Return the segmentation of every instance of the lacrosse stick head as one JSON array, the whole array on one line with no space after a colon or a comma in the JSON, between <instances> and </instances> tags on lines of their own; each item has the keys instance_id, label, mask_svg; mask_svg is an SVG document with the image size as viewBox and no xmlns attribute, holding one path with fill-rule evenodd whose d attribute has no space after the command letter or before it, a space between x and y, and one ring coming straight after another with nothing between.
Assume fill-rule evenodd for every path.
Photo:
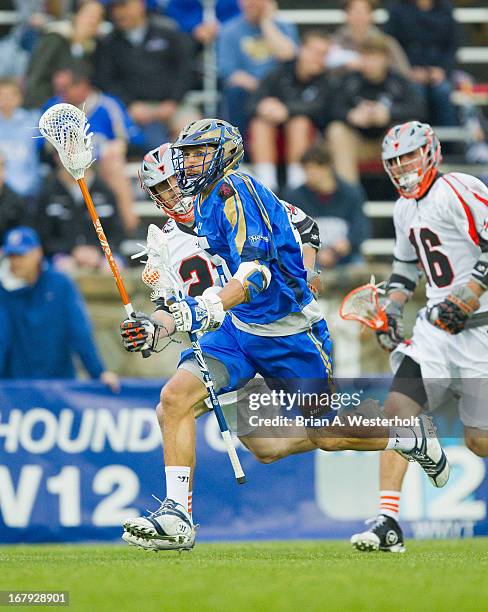
<instances>
[{"instance_id":1,"label":"lacrosse stick head","mask_svg":"<svg viewBox=\"0 0 488 612\"><path fill-rule=\"evenodd\" d=\"M162 298L166 300L173 296L180 298L183 293L183 284L172 267L171 257L166 233L154 224L150 224L148 229L145 253L148 257L142 275L143 282L153 290L152 299Z\"/></svg>"},{"instance_id":2,"label":"lacrosse stick head","mask_svg":"<svg viewBox=\"0 0 488 612\"><path fill-rule=\"evenodd\" d=\"M89 127L85 113L73 105L64 103L54 105L44 112L39 121L39 129L42 136L55 147L60 157L62 164L75 180L83 178L85 171L93 162L91 141L92 134L88 133Z\"/></svg>"},{"instance_id":3,"label":"lacrosse stick head","mask_svg":"<svg viewBox=\"0 0 488 612\"><path fill-rule=\"evenodd\" d=\"M339 311L340 316L345 320L355 320L376 331L384 330L388 328L388 323L386 314L379 304L379 295L380 291L379 286L374 283L373 276L370 283L357 287L346 295L341 304Z\"/></svg>"}]
</instances>

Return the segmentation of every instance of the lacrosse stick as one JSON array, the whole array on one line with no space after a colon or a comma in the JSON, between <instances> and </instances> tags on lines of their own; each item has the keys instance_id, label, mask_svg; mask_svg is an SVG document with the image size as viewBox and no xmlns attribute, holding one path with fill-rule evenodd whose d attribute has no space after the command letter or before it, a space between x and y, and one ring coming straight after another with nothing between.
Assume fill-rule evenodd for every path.
<instances>
[{"instance_id":1,"label":"lacrosse stick","mask_svg":"<svg viewBox=\"0 0 488 612\"><path fill-rule=\"evenodd\" d=\"M374 276L372 276L370 282L353 290L346 295L341 304L339 311L341 318L345 320L356 320L375 331L387 331L388 327L388 323L386 315L379 303L379 295L385 292L380 288L384 283L375 284ZM488 312L476 313L466 321L465 329L472 329L488 325Z\"/></svg>"},{"instance_id":2,"label":"lacrosse stick","mask_svg":"<svg viewBox=\"0 0 488 612\"><path fill-rule=\"evenodd\" d=\"M152 288L154 297L162 297L166 301L172 299L179 301L185 299L184 287L181 279L176 272L171 260L171 256L165 234L155 225L151 224L148 229L147 251L148 259L142 275L143 282ZM217 420L236 479L239 484L244 484L246 479L235 448L232 442L232 438L216 393L199 341L197 333L189 332L192 349L210 398L213 410Z\"/></svg>"},{"instance_id":3,"label":"lacrosse stick","mask_svg":"<svg viewBox=\"0 0 488 612\"><path fill-rule=\"evenodd\" d=\"M382 283L376 285L374 276L372 276L369 283L356 288L346 295L341 304L339 311L340 316L345 320L356 320L376 331L384 331L388 329L388 323L386 315L379 303L379 294L384 292L381 288Z\"/></svg>"},{"instance_id":4,"label":"lacrosse stick","mask_svg":"<svg viewBox=\"0 0 488 612\"><path fill-rule=\"evenodd\" d=\"M80 188L91 218L101 246L111 270L126 312L127 316L132 317L134 312L116 263L84 178L85 170L93 163L91 142L92 134L88 132L89 126L84 112L71 104L56 104L43 113L39 122L39 129L43 137L51 143L55 148L65 169L73 176ZM150 357L151 351L146 344L142 351L143 357Z\"/></svg>"}]
</instances>

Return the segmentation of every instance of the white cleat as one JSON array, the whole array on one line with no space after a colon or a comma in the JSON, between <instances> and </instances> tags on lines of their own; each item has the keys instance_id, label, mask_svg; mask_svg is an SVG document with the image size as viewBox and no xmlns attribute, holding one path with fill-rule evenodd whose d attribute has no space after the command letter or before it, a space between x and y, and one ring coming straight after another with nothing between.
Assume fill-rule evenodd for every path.
<instances>
[{"instance_id":1,"label":"white cleat","mask_svg":"<svg viewBox=\"0 0 488 612\"><path fill-rule=\"evenodd\" d=\"M157 510L145 517L128 518L123 524L124 530L131 538L121 536L129 544L152 550L189 550L194 547L196 529L186 509L181 505L170 499L165 499ZM141 540L147 543L142 546Z\"/></svg>"},{"instance_id":2,"label":"white cleat","mask_svg":"<svg viewBox=\"0 0 488 612\"><path fill-rule=\"evenodd\" d=\"M417 437L414 448L410 451L402 451L402 455L410 461L416 461L423 469L431 482L435 487L440 488L444 486L448 482L450 471L449 463L437 437L437 432L431 417L424 415L419 415L420 428L420 436Z\"/></svg>"},{"instance_id":3,"label":"white cleat","mask_svg":"<svg viewBox=\"0 0 488 612\"><path fill-rule=\"evenodd\" d=\"M184 550L191 550L191 547L181 547L180 545L170 541L153 539L149 540L135 536L126 531L124 531L121 537L128 545L148 551L156 552L170 550L177 550L180 552Z\"/></svg>"}]
</instances>

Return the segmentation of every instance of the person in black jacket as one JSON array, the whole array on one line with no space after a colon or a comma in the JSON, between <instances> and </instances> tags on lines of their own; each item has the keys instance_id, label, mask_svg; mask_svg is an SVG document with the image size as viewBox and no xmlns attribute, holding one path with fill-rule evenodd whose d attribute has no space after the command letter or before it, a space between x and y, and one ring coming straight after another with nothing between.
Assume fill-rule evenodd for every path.
<instances>
[{"instance_id":1,"label":"person in black jacket","mask_svg":"<svg viewBox=\"0 0 488 612\"><path fill-rule=\"evenodd\" d=\"M26 205L23 199L5 184L5 160L2 154L0 154L0 242L8 230L12 228L20 225L25 222L27 215Z\"/></svg>"},{"instance_id":2,"label":"person in black jacket","mask_svg":"<svg viewBox=\"0 0 488 612\"><path fill-rule=\"evenodd\" d=\"M105 269L105 259L89 214L78 186L59 162L58 167L45 179L39 200L34 223L38 229L46 256L52 258L57 268L67 272L81 268L95 270ZM101 222L114 254L123 238L122 226L118 214L114 195L92 169L87 169L85 176L88 187Z\"/></svg>"},{"instance_id":3,"label":"person in black jacket","mask_svg":"<svg viewBox=\"0 0 488 612\"><path fill-rule=\"evenodd\" d=\"M438 125L454 125L458 122L455 106L450 102L451 86L448 78L455 66L457 47L457 30L451 3L445 0L400 0L392 3L389 9L389 18L384 30L396 39L404 49L412 66L412 77L429 106L429 122Z\"/></svg>"},{"instance_id":4,"label":"person in black jacket","mask_svg":"<svg viewBox=\"0 0 488 612\"><path fill-rule=\"evenodd\" d=\"M258 179L272 189L277 188L278 130L283 129L285 144L285 159L287 166L287 185L292 188L303 182L303 170L300 164L300 158L311 142L315 128L323 128L325 124L324 113L329 95L329 87L325 71L325 60L330 45L328 36L318 31L310 31L305 36L296 60L282 64L263 79L256 93L254 113L250 126L250 152L255 174Z\"/></svg>"},{"instance_id":5,"label":"person in black jacket","mask_svg":"<svg viewBox=\"0 0 488 612\"><path fill-rule=\"evenodd\" d=\"M425 114L425 105L414 84L398 73L389 68L388 47L383 35L374 35L366 40L361 47L360 71L345 74L336 84L330 112L334 120L328 127L326 136L337 174L345 181L355 184L359 183L359 162L364 161L380 160L381 144L384 133L390 125L413 119L423 119Z\"/></svg>"},{"instance_id":6,"label":"person in black jacket","mask_svg":"<svg viewBox=\"0 0 488 612\"><path fill-rule=\"evenodd\" d=\"M323 268L330 269L336 266L356 262L361 259L361 243L369 237L370 231L368 220L362 211L365 200L365 193L359 185L351 185L337 177L333 171L329 153L323 141L310 147L301 158L306 177L305 183L295 189L286 192L285 199L302 209L306 214L315 219L320 230L321 247L317 254L317 263Z\"/></svg>"},{"instance_id":7,"label":"person in black jacket","mask_svg":"<svg viewBox=\"0 0 488 612\"><path fill-rule=\"evenodd\" d=\"M145 148L151 149L168 140L168 126L173 118L184 95L190 89L192 66L190 51L191 42L188 36L172 28L149 20L147 16L143 0L109 0L110 17L114 24L114 31L101 43L97 59L95 83L103 91L119 97L128 106L129 112L134 121L143 128L146 137Z\"/></svg>"}]
</instances>

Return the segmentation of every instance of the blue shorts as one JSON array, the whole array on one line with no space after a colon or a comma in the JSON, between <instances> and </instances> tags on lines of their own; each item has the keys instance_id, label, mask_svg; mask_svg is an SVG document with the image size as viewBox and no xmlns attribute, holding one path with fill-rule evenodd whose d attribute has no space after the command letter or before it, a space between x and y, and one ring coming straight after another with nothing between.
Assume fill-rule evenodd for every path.
<instances>
[{"instance_id":1,"label":"blue shorts","mask_svg":"<svg viewBox=\"0 0 488 612\"><path fill-rule=\"evenodd\" d=\"M241 388L258 373L265 379L321 380L328 381L332 378L331 342L327 325L323 319L314 324L307 331L287 336L259 336L242 331L236 328L230 316L226 316L222 326L216 331L205 334L200 341L204 355L212 358L223 364L227 370L229 384L220 388L218 393L223 393ZM187 349L181 353L179 365L193 357L193 349Z\"/></svg>"}]
</instances>

